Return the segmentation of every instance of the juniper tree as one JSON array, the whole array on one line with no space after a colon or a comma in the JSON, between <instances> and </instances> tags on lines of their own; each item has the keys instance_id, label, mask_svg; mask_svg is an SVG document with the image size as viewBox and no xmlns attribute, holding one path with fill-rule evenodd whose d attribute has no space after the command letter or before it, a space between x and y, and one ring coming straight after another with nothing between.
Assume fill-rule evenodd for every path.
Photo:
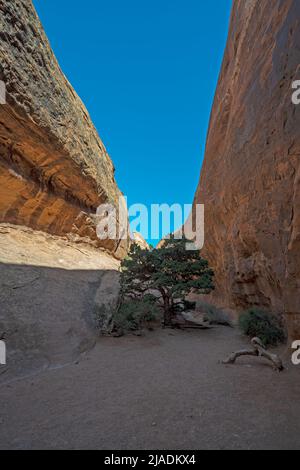
<instances>
[{"instance_id":1,"label":"juniper tree","mask_svg":"<svg viewBox=\"0 0 300 470\"><path fill-rule=\"evenodd\" d=\"M173 236L170 240L166 240L163 246L159 249L147 250L143 250L135 244L131 247L129 255L122 263L121 270L121 292L122 298L132 298L138 300L143 300L147 299L159 304L163 307L164 317L164 326L170 326L178 304L182 303L188 294L192 292L200 294L208 294L214 289L213 280L214 272L209 266L208 261L203 258L198 250L186 250L188 239L175 240Z\"/></svg>"}]
</instances>

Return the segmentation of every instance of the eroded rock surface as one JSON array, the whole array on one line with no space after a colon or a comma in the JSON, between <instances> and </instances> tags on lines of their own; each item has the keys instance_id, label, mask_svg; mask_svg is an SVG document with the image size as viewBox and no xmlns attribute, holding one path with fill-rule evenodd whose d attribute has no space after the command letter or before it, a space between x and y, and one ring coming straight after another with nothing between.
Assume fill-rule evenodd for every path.
<instances>
[{"instance_id":1,"label":"eroded rock surface","mask_svg":"<svg viewBox=\"0 0 300 470\"><path fill-rule=\"evenodd\" d=\"M291 338L300 338L300 123L300 107L292 104L292 81L300 79L300 2L296 0L274 0L270 8L270 0L235 0L233 8L229 36L223 64L212 112L205 159L200 182L194 203L204 203L206 207L206 238L204 254L208 257L216 272L216 291L213 297L223 306L239 310L256 304L286 315Z\"/></svg>"},{"instance_id":2,"label":"eroded rock surface","mask_svg":"<svg viewBox=\"0 0 300 470\"><path fill-rule=\"evenodd\" d=\"M149 244L147 242L141 234L137 232L134 232L132 235L132 239L133 243L137 244L141 249L145 250L149 250L150 248Z\"/></svg>"},{"instance_id":3,"label":"eroded rock surface","mask_svg":"<svg viewBox=\"0 0 300 470\"><path fill-rule=\"evenodd\" d=\"M22 225L57 235L69 235L71 239L85 241L97 247L102 247L119 258L125 256L128 240L101 241L96 237L95 222L95 214L99 204L108 202L117 206L120 193L114 178L114 167L83 104L60 69L32 4L31 0L0 1L0 79L5 83L7 91L7 104L0 106L0 222Z\"/></svg>"}]
</instances>

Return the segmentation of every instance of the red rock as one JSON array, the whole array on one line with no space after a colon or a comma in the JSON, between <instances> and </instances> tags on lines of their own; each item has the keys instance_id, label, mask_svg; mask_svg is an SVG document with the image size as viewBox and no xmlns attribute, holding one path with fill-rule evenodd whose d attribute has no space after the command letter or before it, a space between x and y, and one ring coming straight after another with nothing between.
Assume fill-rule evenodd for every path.
<instances>
[{"instance_id":1,"label":"red rock","mask_svg":"<svg viewBox=\"0 0 300 470\"><path fill-rule=\"evenodd\" d=\"M85 241L98 247L102 247L119 258L125 255L128 245L128 240L100 241L96 235L95 213L99 204L108 202L117 206L120 193L114 178L114 167L84 105L62 72L53 53L31 1L12 0L0 3L0 79L5 83L7 91L7 104L0 105L0 222L25 226L55 235L63 236L70 235L72 239Z\"/></svg>"},{"instance_id":2,"label":"red rock","mask_svg":"<svg viewBox=\"0 0 300 470\"><path fill-rule=\"evenodd\" d=\"M239 310L254 305L262 306L286 316L291 339L300 339L300 128L300 107L292 104L292 82L300 78L300 2L296 0L274 0L271 8L269 0L235 0L233 8L228 41L211 117L204 165L194 203L204 203L206 207L206 239L204 253L216 271L216 289L214 300L225 307Z\"/></svg>"}]
</instances>

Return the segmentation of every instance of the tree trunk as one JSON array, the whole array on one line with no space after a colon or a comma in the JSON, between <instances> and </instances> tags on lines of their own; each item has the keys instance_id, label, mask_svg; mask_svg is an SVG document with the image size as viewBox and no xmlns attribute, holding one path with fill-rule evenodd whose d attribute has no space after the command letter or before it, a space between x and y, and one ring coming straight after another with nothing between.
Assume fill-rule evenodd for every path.
<instances>
[{"instance_id":1,"label":"tree trunk","mask_svg":"<svg viewBox=\"0 0 300 470\"><path fill-rule=\"evenodd\" d=\"M164 302L164 326L167 327L171 326L172 324L173 313L172 310L170 303L170 298L166 295L165 294L163 298Z\"/></svg>"}]
</instances>

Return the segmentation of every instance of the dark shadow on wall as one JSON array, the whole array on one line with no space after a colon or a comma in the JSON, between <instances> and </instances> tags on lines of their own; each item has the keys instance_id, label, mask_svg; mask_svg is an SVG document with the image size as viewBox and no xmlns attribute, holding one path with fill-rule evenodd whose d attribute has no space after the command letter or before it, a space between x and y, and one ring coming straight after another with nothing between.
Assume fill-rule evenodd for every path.
<instances>
[{"instance_id":1,"label":"dark shadow on wall","mask_svg":"<svg viewBox=\"0 0 300 470\"><path fill-rule=\"evenodd\" d=\"M98 334L95 326L96 296L98 304L106 301L106 291L100 289L105 276L110 276L109 283L109 295L117 297L118 293L118 272L109 270L68 270L56 268L22 265L0 264L0 337L4 337L7 350L7 366L0 366L0 382L37 372L47 368L57 368L74 361L83 353L91 349L95 344Z\"/></svg>"}]
</instances>

